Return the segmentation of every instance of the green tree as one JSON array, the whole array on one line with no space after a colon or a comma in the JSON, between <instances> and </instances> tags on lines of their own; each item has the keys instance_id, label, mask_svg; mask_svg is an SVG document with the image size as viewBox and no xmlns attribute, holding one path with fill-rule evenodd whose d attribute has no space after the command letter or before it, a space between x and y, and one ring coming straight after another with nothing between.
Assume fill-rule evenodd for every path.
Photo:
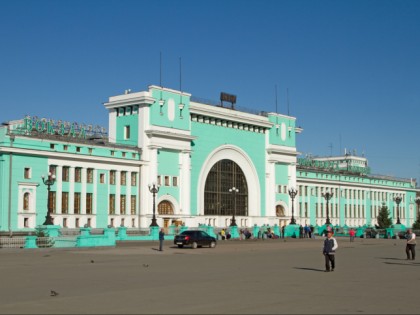
<instances>
[{"instance_id":1,"label":"green tree","mask_svg":"<svg viewBox=\"0 0 420 315\"><path fill-rule=\"evenodd\" d=\"M390 212L387 207L384 202L378 214L377 219L378 224L377 224L380 229L382 229L390 227L392 225L392 221L390 217Z\"/></svg>"}]
</instances>

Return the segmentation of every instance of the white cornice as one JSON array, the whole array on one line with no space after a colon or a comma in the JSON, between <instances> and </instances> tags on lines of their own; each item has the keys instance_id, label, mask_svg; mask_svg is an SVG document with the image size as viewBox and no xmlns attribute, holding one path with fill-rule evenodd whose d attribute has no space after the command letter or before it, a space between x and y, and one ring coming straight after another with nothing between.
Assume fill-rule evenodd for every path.
<instances>
[{"instance_id":1,"label":"white cornice","mask_svg":"<svg viewBox=\"0 0 420 315\"><path fill-rule=\"evenodd\" d=\"M218 107L199 103L194 102L190 102L190 114L200 115L208 117L211 117L223 120L227 120L261 127L266 128L271 128L274 124L268 121L267 117L246 113L222 107Z\"/></svg>"},{"instance_id":2,"label":"white cornice","mask_svg":"<svg viewBox=\"0 0 420 315\"><path fill-rule=\"evenodd\" d=\"M316 179L305 178L297 176L297 183L309 183L317 185L317 186L326 185L342 186L349 187L356 187L372 189L391 191L400 191L404 192L411 191L416 191L416 189L414 188L400 187L380 186L373 184L362 183L350 182L346 182L334 180L330 180ZM301 170L297 170L297 172L299 171Z\"/></svg>"},{"instance_id":3,"label":"white cornice","mask_svg":"<svg viewBox=\"0 0 420 315\"><path fill-rule=\"evenodd\" d=\"M159 86L153 85L151 85L148 87L150 91L150 89L154 89L163 91L172 93L177 94L184 96L190 97L192 95L189 93L184 92L177 90L175 90Z\"/></svg>"},{"instance_id":4,"label":"white cornice","mask_svg":"<svg viewBox=\"0 0 420 315\"><path fill-rule=\"evenodd\" d=\"M155 98L151 97L148 92L140 92L136 93L131 93L122 95L114 96L109 98L109 102L104 103L104 106L108 109L110 109L123 106L140 105L150 105L154 103L156 101Z\"/></svg>"},{"instance_id":5,"label":"white cornice","mask_svg":"<svg viewBox=\"0 0 420 315\"><path fill-rule=\"evenodd\" d=\"M172 132L168 131L156 130L146 130L145 133L149 138L154 138L152 137L160 138L164 138L174 140L176 140L191 141L197 139L197 137L181 133Z\"/></svg>"},{"instance_id":6,"label":"white cornice","mask_svg":"<svg viewBox=\"0 0 420 315\"><path fill-rule=\"evenodd\" d=\"M42 157L59 159L85 162L106 163L111 163L117 165L121 165L138 166L142 165L147 164L145 161L135 160L122 159L102 157L95 156L89 155L75 154L63 153L47 151L33 150L20 148L10 147L0 147L0 153L10 153L27 155L32 156L42 156Z\"/></svg>"},{"instance_id":7,"label":"white cornice","mask_svg":"<svg viewBox=\"0 0 420 315\"><path fill-rule=\"evenodd\" d=\"M268 146L267 146L266 150L268 154L278 154L285 155L296 156L300 154L301 153L297 152L295 147L290 147L274 145L270 145Z\"/></svg>"}]
</instances>

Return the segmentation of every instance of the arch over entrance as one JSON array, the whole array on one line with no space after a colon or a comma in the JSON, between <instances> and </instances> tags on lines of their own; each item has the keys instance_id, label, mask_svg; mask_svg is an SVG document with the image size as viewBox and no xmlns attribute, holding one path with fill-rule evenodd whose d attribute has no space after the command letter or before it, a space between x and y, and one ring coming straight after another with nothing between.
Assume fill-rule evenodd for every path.
<instances>
[{"instance_id":1,"label":"arch over entrance","mask_svg":"<svg viewBox=\"0 0 420 315\"><path fill-rule=\"evenodd\" d=\"M228 160L232 161L242 170L244 179L246 183L249 192L253 191L248 195L247 200L248 205L247 206L248 216L259 216L261 207L261 192L259 180L257 172L249 156L241 149L232 145L225 145L216 149L208 155L207 159L204 162L198 179L197 202L199 213L203 215L205 214L205 185L210 172L214 165L220 161L224 160ZM238 206L236 210L240 210Z\"/></svg>"},{"instance_id":2,"label":"arch over entrance","mask_svg":"<svg viewBox=\"0 0 420 315\"><path fill-rule=\"evenodd\" d=\"M248 189L246 179L242 170L236 163L231 160L225 159L216 163L211 169L207 177L204 192L204 215L230 215L234 214L240 216L248 216ZM234 187L239 191L233 197L231 192L228 190Z\"/></svg>"}]
</instances>

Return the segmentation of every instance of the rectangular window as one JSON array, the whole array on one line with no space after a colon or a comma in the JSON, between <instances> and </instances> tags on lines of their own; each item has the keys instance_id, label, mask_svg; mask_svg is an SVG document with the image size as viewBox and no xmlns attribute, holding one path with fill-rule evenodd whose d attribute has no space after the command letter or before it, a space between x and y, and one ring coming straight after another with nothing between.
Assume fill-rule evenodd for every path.
<instances>
[{"instance_id":1,"label":"rectangular window","mask_svg":"<svg viewBox=\"0 0 420 315\"><path fill-rule=\"evenodd\" d=\"M75 182L76 182L80 183L81 181L81 169L82 168L79 167L75 168Z\"/></svg>"},{"instance_id":2,"label":"rectangular window","mask_svg":"<svg viewBox=\"0 0 420 315\"><path fill-rule=\"evenodd\" d=\"M126 185L126 173L127 173L126 171L122 171L121 173L120 184L122 185Z\"/></svg>"},{"instance_id":3,"label":"rectangular window","mask_svg":"<svg viewBox=\"0 0 420 315\"><path fill-rule=\"evenodd\" d=\"M24 227L27 228L29 227L29 219L28 218L24 218Z\"/></svg>"},{"instance_id":4,"label":"rectangular window","mask_svg":"<svg viewBox=\"0 0 420 315\"><path fill-rule=\"evenodd\" d=\"M88 152L90 155L93 153L93 149L91 148L90 149L89 147Z\"/></svg>"},{"instance_id":5,"label":"rectangular window","mask_svg":"<svg viewBox=\"0 0 420 315\"><path fill-rule=\"evenodd\" d=\"M62 181L64 182L68 182L69 180L69 172L70 168L68 166L64 166L62 169Z\"/></svg>"},{"instance_id":6,"label":"rectangular window","mask_svg":"<svg viewBox=\"0 0 420 315\"><path fill-rule=\"evenodd\" d=\"M81 194L79 192L75 192L77 193L74 193L74 214L80 214L81 198Z\"/></svg>"},{"instance_id":7,"label":"rectangular window","mask_svg":"<svg viewBox=\"0 0 420 315\"><path fill-rule=\"evenodd\" d=\"M109 197L109 214L113 215L114 213L115 215L115 194L110 194Z\"/></svg>"},{"instance_id":8,"label":"rectangular window","mask_svg":"<svg viewBox=\"0 0 420 315\"><path fill-rule=\"evenodd\" d=\"M54 191L50 191L49 198L50 198L49 202L50 202L51 211L52 213L56 213L56 192Z\"/></svg>"},{"instance_id":9,"label":"rectangular window","mask_svg":"<svg viewBox=\"0 0 420 315\"><path fill-rule=\"evenodd\" d=\"M125 213L126 215L126 197L125 195L121 195L120 198L120 214L124 215Z\"/></svg>"},{"instance_id":10,"label":"rectangular window","mask_svg":"<svg viewBox=\"0 0 420 315\"><path fill-rule=\"evenodd\" d=\"M169 176L165 176L165 186L170 186L170 177Z\"/></svg>"},{"instance_id":11,"label":"rectangular window","mask_svg":"<svg viewBox=\"0 0 420 315\"><path fill-rule=\"evenodd\" d=\"M75 221L75 227L77 228L81 227L78 225L80 225L80 221L79 218L76 218Z\"/></svg>"},{"instance_id":12,"label":"rectangular window","mask_svg":"<svg viewBox=\"0 0 420 315\"><path fill-rule=\"evenodd\" d=\"M76 147L76 152L81 152L81 148L80 147Z\"/></svg>"},{"instance_id":13,"label":"rectangular window","mask_svg":"<svg viewBox=\"0 0 420 315\"><path fill-rule=\"evenodd\" d=\"M130 127L128 124L126 127L125 125L124 132L124 139L130 139Z\"/></svg>"},{"instance_id":14,"label":"rectangular window","mask_svg":"<svg viewBox=\"0 0 420 315\"><path fill-rule=\"evenodd\" d=\"M63 150L66 151L68 150L68 145L63 145ZM64 220L63 221L64 223Z\"/></svg>"},{"instance_id":15,"label":"rectangular window","mask_svg":"<svg viewBox=\"0 0 420 315\"><path fill-rule=\"evenodd\" d=\"M161 186L161 178L160 174L157 178L157 185L160 186Z\"/></svg>"},{"instance_id":16,"label":"rectangular window","mask_svg":"<svg viewBox=\"0 0 420 315\"><path fill-rule=\"evenodd\" d=\"M111 218L110 220L110 224L113 228L114 226L114 218Z\"/></svg>"},{"instance_id":17,"label":"rectangular window","mask_svg":"<svg viewBox=\"0 0 420 315\"><path fill-rule=\"evenodd\" d=\"M69 193L67 192L62 192L62 196L61 209L62 214L68 214L69 197Z\"/></svg>"},{"instance_id":18,"label":"rectangular window","mask_svg":"<svg viewBox=\"0 0 420 315\"><path fill-rule=\"evenodd\" d=\"M111 156L114 156L115 155L115 151L111 150L110 152Z\"/></svg>"},{"instance_id":19,"label":"rectangular window","mask_svg":"<svg viewBox=\"0 0 420 315\"><path fill-rule=\"evenodd\" d=\"M91 193L87 193L86 196L86 214L92 214L92 206L93 194Z\"/></svg>"},{"instance_id":20,"label":"rectangular window","mask_svg":"<svg viewBox=\"0 0 420 315\"><path fill-rule=\"evenodd\" d=\"M126 152L122 152L122 157L126 157Z\"/></svg>"},{"instance_id":21,"label":"rectangular window","mask_svg":"<svg viewBox=\"0 0 420 315\"><path fill-rule=\"evenodd\" d=\"M24 170L24 178L26 179L30 179L31 177L31 169L29 167L25 167Z\"/></svg>"},{"instance_id":22,"label":"rectangular window","mask_svg":"<svg viewBox=\"0 0 420 315\"><path fill-rule=\"evenodd\" d=\"M102 173L100 175L100 183L103 184L105 183L105 175L106 174Z\"/></svg>"},{"instance_id":23,"label":"rectangular window","mask_svg":"<svg viewBox=\"0 0 420 315\"><path fill-rule=\"evenodd\" d=\"M93 183L93 170L92 168L88 168L87 171L87 183Z\"/></svg>"},{"instance_id":24,"label":"rectangular window","mask_svg":"<svg viewBox=\"0 0 420 315\"><path fill-rule=\"evenodd\" d=\"M178 177L173 177L172 180L172 186L177 187L178 185Z\"/></svg>"},{"instance_id":25,"label":"rectangular window","mask_svg":"<svg viewBox=\"0 0 420 315\"><path fill-rule=\"evenodd\" d=\"M131 214L134 215L136 214L136 197L135 195L131 195Z\"/></svg>"},{"instance_id":26,"label":"rectangular window","mask_svg":"<svg viewBox=\"0 0 420 315\"><path fill-rule=\"evenodd\" d=\"M63 218L63 227L65 227L66 229L67 225L67 218Z\"/></svg>"},{"instance_id":27,"label":"rectangular window","mask_svg":"<svg viewBox=\"0 0 420 315\"><path fill-rule=\"evenodd\" d=\"M55 149L55 144L51 143L50 145L50 149Z\"/></svg>"},{"instance_id":28,"label":"rectangular window","mask_svg":"<svg viewBox=\"0 0 420 315\"><path fill-rule=\"evenodd\" d=\"M137 174L136 172L132 172L131 175L131 186L136 186L137 184Z\"/></svg>"},{"instance_id":29,"label":"rectangular window","mask_svg":"<svg viewBox=\"0 0 420 315\"><path fill-rule=\"evenodd\" d=\"M116 172L115 170L111 170L110 173L110 183L111 185L115 185Z\"/></svg>"},{"instance_id":30,"label":"rectangular window","mask_svg":"<svg viewBox=\"0 0 420 315\"><path fill-rule=\"evenodd\" d=\"M121 226L124 227L125 221L125 220L123 217L121 220Z\"/></svg>"},{"instance_id":31,"label":"rectangular window","mask_svg":"<svg viewBox=\"0 0 420 315\"><path fill-rule=\"evenodd\" d=\"M91 218L88 218L87 221L87 226L90 227L91 227Z\"/></svg>"},{"instance_id":32,"label":"rectangular window","mask_svg":"<svg viewBox=\"0 0 420 315\"><path fill-rule=\"evenodd\" d=\"M135 220L133 217L132 222L132 228L135 228Z\"/></svg>"}]
</instances>

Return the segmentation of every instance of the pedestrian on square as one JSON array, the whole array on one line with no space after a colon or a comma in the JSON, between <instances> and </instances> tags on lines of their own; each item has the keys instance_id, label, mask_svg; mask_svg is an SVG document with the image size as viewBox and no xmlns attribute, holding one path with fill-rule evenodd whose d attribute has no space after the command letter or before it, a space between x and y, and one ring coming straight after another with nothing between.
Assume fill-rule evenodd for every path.
<instances>
[{"instance_id":1,"label":"pedestrian on square","mask_svg":"<svg viewBox=\"0 0 420 315\"><path fill-rule=\"evenodd\" d=\"M406 250L407 260L410 260L410 251L411 253L411 259L414 260L415 260L415 251L416 241L416 237L415 233L412 232L412 229L408 229L407 232L406 237L407 241L406 246Z\"/></svg>"},{"instance_id":2,"label":"pedestrian on square","mask_svg":"<svg viewBox=\"0 0 420 315\"><path fill-rule=\"evenodd\" d=\"M352 227L349 232L350 240L350 242L354 242L355 235L355 231Z\"/></svg>"},{"instance_id":3,"label":"pedestrian on square","mask_svg":"<svg viewBox=\"0 0 420 315\"><path fill-rule=\"evenodd\" d=\"M159 251L163 251L163 247L164 235L165 235L164 230L162 227L159 233Z\"/></svg>"},{"instance_id":4,"label":"pedestrian on square","mask_svg":"<svg viewBox=\"0 0 420 315\"><path fill-rule=\"evenodd\" d=\"M335 252L338 247L338 244L335 238L332 236L333 234L332 230L328 230L330 231L327 231L327 238L324 240L323 247L322 251L325 258L325 272L327 272L334 271L335 267Z\"/></svg>"}]
</instances>

